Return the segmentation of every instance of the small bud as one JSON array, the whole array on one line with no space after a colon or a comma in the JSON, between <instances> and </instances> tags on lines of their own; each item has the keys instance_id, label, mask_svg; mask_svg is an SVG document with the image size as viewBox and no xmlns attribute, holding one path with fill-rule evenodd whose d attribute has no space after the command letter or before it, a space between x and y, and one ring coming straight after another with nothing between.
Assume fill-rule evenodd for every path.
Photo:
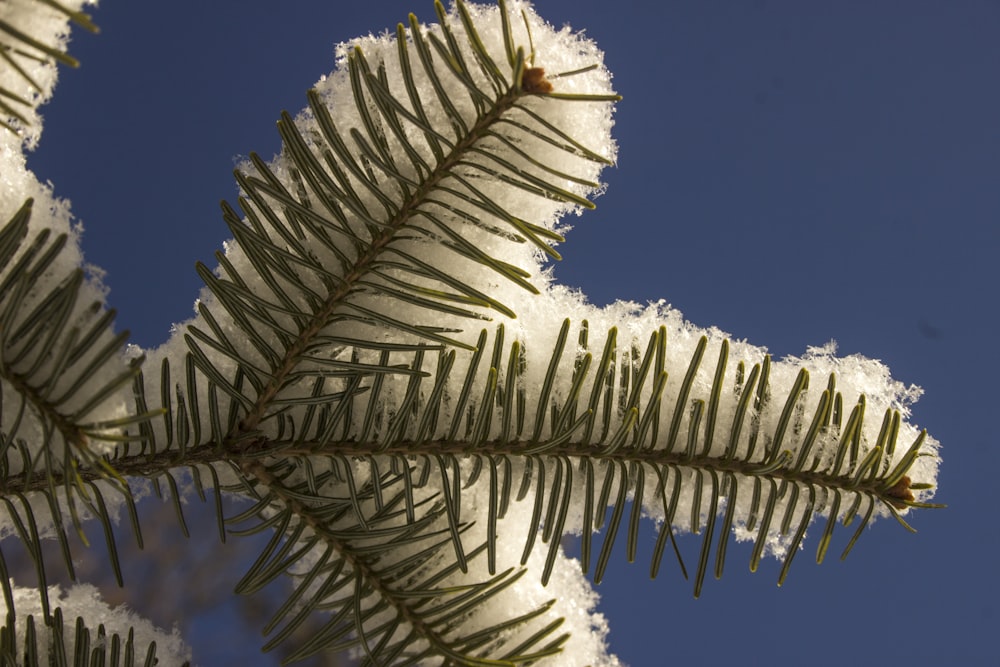
<instances>
[{"instance_id":1,"label":"small bud","mask_svg":"<svg viewBox=\"0 0 1000 667\"><path fill-rule=\"evenodd\" d=\"M907 506L906 502L911 502L915 499L910 489L911 481L910 477L904 475L897 483L886 492L887 500L891 505L897 509L905 509Z\"/></svg>"},{"instance_id":2,"label":"small bud","mask_svg":"<svg viewBox=\"0 0 1000 667\"><path fill-rule=\"evenodd\" d=\"M522 89L528 93L539 94L552 92L553 88L552 84L545 77L545 69L538 67L533 67L524 69L522 77Z\"/></svg>"}]
</instances>

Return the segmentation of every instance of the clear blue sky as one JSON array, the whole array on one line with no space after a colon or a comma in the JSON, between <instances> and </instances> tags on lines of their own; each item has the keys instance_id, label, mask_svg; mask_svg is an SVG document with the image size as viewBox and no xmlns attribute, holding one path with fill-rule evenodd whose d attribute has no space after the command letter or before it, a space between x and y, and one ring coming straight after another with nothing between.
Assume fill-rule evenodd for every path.
<instances>
[{"instance_id":1,"label":"clear blue sky","mask_svg":"<svg viewBox=\"0 0 1000 667\"><path fill-rule=\"evenodd\" d=\"M912 418L944 443L939 498L949 509L910 514L917 536L886 520L865 535L848 560L813 564L815 534L781 590L774 586L779 563L769 561L756 576L747 573L748 548L733 546L722 582L709 581L699 601L671 567L652 583L647 576L652 529L635 566L620 557L598 590L612 625L611 646L630 665L998 664L998 535L992 493L998 446L988 421L996 414L1000 271L1000 4L986 0L845 2L611 2L539 0L535 6L549 21L583 29L603 47L623 100L616 115L621 164L606 174L610 189L568 237L556 277L585 291L593 301L666 299L701 326L713 325L784 356L836 338L843 354L859 352L886 362L897 378L927 390ZM345 3L332 0L175 2L170 5L106 0L94 15L103 33L77 35L70 50L84 62L80 71L64 72L32 167L72 204L84 225L87 260L105 268L119 322L140 345L153 346L166 338L170 323L188 318L199 284L192 264L207 261L228 235L219 213L219 199L234 200L233 158L256 150L267 158L279 149L274 123L281 109L300 110L306 89L332 66L332 43L392 26L411 10L429 22L434 7L426 0ZM688 538L682 545L692 559L700 541Z\"/></svg>"}]
</instances>

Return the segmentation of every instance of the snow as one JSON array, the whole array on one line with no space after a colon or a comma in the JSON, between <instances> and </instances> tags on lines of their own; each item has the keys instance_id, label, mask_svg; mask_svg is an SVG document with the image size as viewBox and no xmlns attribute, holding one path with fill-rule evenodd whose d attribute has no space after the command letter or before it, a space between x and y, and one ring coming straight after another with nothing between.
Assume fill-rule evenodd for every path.
<instances>
[{"instance_id":1,"label":"snow","mask_svg":"<svg viewBox=\"0 0 1000 667\"><path fill-rule=\"evenodd\" d=\"M108 637L118 633L123 647L132 629L136 658L143 660L150 644L156 642L157 664L166 667L174 667L183 664L191 659L191 649L184 644L176 628L170 633L158 628L140 617L123 605L111 608L101 599L100 592L93 586L86 584L77 584L65 590L58 586L49 587L48 596L51 607L61 607L63 618L63 641L69 656L73 655L76 618L82 616L90 632L91 651L100 646L97 637L97 626L103 625ZM44 639L46 630L42 621L44 615L37 589L12 586L17 624L16 646L23 647L28 615L33 616L36 630L42 637L37 643L39 651L39 664L44 664L48 661L49 642Z\"/></svg>"},{"instance_id":2,"label":"snow","mask_svg":"<svg viewBox=\"0 0 1000 667\"><path fill-rule=\"evenodd\" d=\"M166 358L185 401L198 401L202 442L213 435L207 379L199 374L196 398L186 383L187 336L196 328L229 348L228 354L202 343L206 358L225 378L234 376L238 356L263 381L244 385L251 401L300 321L293 309L309 312L339 286L326 275L351 265L388 224L403 229L371 263L369 282L346 296L319 326L318 342L299 352L299 368L306 380L279 388L281 401L311 395L314 379L352 358L347 339L426 346L424 388L435 384L442 337L467 348L475 346L484 327L491 342L502 325L506 337L495 372L501 391L527 391L522 440L552 436L551 406L570 400L574 366L589 353L591 374L582 381L575 415L583 416L591 396L601 396L606 378L597 376L607 336L614 336L615 396L608 406L598 400L591 443L604 442L627 423L626 398L638 409L639 422L650 409L681 416L674 429L669 418L634 441L627 428L623 446L681 453L692 443L691 456L739 456L763 466L775 435L787 429L775 453L824 471L837 458L841 429L855 405L865 401L857 458L861 461L878 443L884 414L899 414L898 444L886 452L882 472L893 469L922 432L907 420L921 390L895 381L883 363L855 355L838 359L833 343L808 349L804 355L771 362L769 400L737 419L747 377L768 352L713 328L697 328L666 303L591 305L582 294L554 283L545 268L545 255L556 253L559 237L570 229L566 215L583 211L582 198L601 194L600 171L617 157L610 100L569 100L566 95L611 96L612 79L595 44L569 28L552 28L528 3L510 2L511 28L517 44L534 44L527 66L543 68L555 94L526 97L479 137L404 220L395 217L431 167L463 141L463 129L476 124L482 99L470 94L458 76L441 76L436 86L421 67L412 35L406 44L414 70L412 91L399 61L395 33L364 37L339 45L337 69L317 83L316 92L354 163L376 171L366 118L377 106L370 91L359 105L354 103L350 68L364 61L410 114L417 114L411 95L422 99L433 134L410 122L384 134L384 150L396 159L376 180L359 171L324 183L305 182L289 150L274 158L263 173L249 162L242 166L248 218L230 220L240 237L225 244L225 265L214 269L215 278L245 281L247 294L275 305L272 321L248 335L245 320L226 311L224 302L206 288L198 299L199 313L160 348L147 352L146 388L154 404L159 395L161 363ZM527 576L473 615L465 628L487 627L556 597L545 619L567 618L562 628L575 638L553 664L618 665L607 649L607 622L595 611L597 596L577 564L556 550L549 585L540 582L547 550L536 536ZM22 133L0 132L0 219L9 219L28 197L35 199L29 240L43 228L68 237L68 245L28 300L33 304L85 262L69 206L25 169L23 151L37 144L41 129L36 106L51 95L56 69L40 64L31 74L43 84ZM354 396L352 436L364 432L375 445L390 436L387 426L407 395L410 376L387 374L382 391ZM420 267L445 267L453 279L497 300L502 306L463 304L469 315L432 310L391 295L399 283L451 293L455 287ZM666 480L687 480L672 511L676 531L693 531L707 519L710 479L676 459ZM499 524L498 563L519 564L525 539L532 531L533 484L525 499L511 503ZM262 203L274 204L274 196L255 193L253 180L272 175L288 193L306 193L310 205L331 219L326 227L309 226L305 213L261 216ZM432 439L444 439L464 415L458 404L471 352L459 350ZM498 7L468 6L483 43L511 82ZM471 545L485 541L490 486L483 475L463 493L462 518L480 518L462 539ZM809 456L799 457L802 440L831 380L844 405L840 421L821 428ZM304 109L294 120L304 148L320 164L330 164L324 124L313 109ZM265 239L286 254L302 257L292 273L261 274L252 238ZM17 435L39 450L46 427L28 410L22 418L16 401L4 400L0 424L22 423ZM0 4L0 18L21 26L40 19L54 43L65 41L65 21L25 14L23 0ZM98 613L118 624L132 622L129 613L104 611L86 586L61 595L65 608ZM938 443L928 436L909 474L917 484L935 485ZM104 296L98 270L91 270L71 317L84 323ZM584 532L583 500L590 491L576 473L565 531ZM737 539L756 539L749 493L741 492L734 516ZM557 127L604 160L590 159L561 141L545 141L524 127ZM124 416L130 409L130 389L86 415L92 422ZM631 378L651 342L663 350L662 362L639 388ZM570 328L548 400L538 401L538 388L545 386L563 322ZM515 386L505 386L512 340L524 350L527 363ZM304 420L305 408L291 407L274 419L264 415L256 427L274 437L282 420ZM120 373L128 359L113 358L92 371L92 387ZM779 557L788 549L789 537L772 524L764 548ZM456 585L489 578L480 557L468 574L457 573L445 583ZM500 440L505 427L501 407L493 406L494 416L480 440ZM644 511L658 522L667 518L656 494L646 492ZM561 198L532 192L532 179L544 179L567 193ZM387 353L388 365L414 363L414 352L400 349ZM498 83L473 64L468 72L486 92ZM349 381L330 373L323 390L333 395L348 388ZM324 212L324 187L349 193ZM808 387L785 403L803 368L809 371ZM469 397L487 396L486 373L477 374ZM362 363L381 364L382 349L360 349ZM391 323L436 327L439 338ZM464 30L455 9L447 21L460 40ZM421 34L446 39L441 26L423 25ZM646 466L645 488L657 488L658 475ZM658 374L666 379L657 404L652 397ZM371 399L383 419L366 423ZM917 501L928 501L934 489L916 488ZM818 499L820 514L834 511L829 498ZM51 391L58 396L71 378L57 380ZM56 369L53 361L27 359L43 369ZM701 421L692 421L691 405L701 405ZM157 440L168 441L160 421L155 422ZM366 464L357 464L359 484L369 472ZM514 461L512 479L520 479L522 461ZM469 256L477 252L492 260L492 267ZM517 179L520 187L504 184L497 174ZM585 321L589 344L577 344ZM466 47L465 63L476 63L476 56ZM714 433L707 434L708 415L714 415ZM473 458L462 459L467 478ZM597 465L598 489L605 467ZM235 481L226 467L224 484ZM417 421L405 427L412 437Z\"/></svg>"}]
</instances>

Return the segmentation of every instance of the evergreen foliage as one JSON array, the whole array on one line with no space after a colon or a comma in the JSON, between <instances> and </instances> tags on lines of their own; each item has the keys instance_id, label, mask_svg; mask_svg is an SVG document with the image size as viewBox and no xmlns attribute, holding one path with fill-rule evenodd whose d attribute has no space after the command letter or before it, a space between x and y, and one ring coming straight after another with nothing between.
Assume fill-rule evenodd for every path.
<instances>
[{"instance_id":1,"label":"evergreen foliage","mask_svg":"<svg viewBox=\"0 0 1000 667\"><path fill-rule=\"evenodd\" d=\"M594 308L539 277L543 256L558 258L561 214L591 207L601 169L615 160L609 133L615 94L594 46L571 33L554 31L525 6L479 7L458 2L450 12L437 3L437 25L400 24L394 38L365 38L342 48L340 69L309 92L307 110L279 121L283 153L270 164L254 155L236 174L242 196L222 214L234 238L213 268L198 267L206 286L196 317L158 351L129 351L94 281L80 267L75 233L47 190L25 177L4 191L0 257L0 456L3 527L0 573L7 613L0 644L4 664L152 664L164 641L130 620L106 626L88 605L70 606L50 581L43 543L58 543L61 564L74 579L73 536L90 520L102 527L115 577L123 585L114 525L124 514L139 546L143 544L136 498L149 489L169 497L183 526L185 497L215 496L220 537L265 533L271 539L235 589L249 596L278 578L289 581L288 597L266 625L266 651L283 643L308 617L321 615L322 631L290 652L292 662L322 651L354 649L364 665L610 663L599 619L558 599L585 585L559 545L565 533L582 533L582 569L600 582L620 533L633 559L643 512L661 525L649 571L656 576L668 547L698 596L708 572L721 577L730 535L754 541L751 569L769 552L783 558L782 581L812 522L822 522L815 558L822 562L838 522L853 530L844 557L874 518L927 507L936 476L936 441L906 422L913 391L891 380L880 363L858 358L837 359L826 349L779 362L714 330L698 331L664 306ZM87 15L51 0L20 0L0 14L0 113L5 144L19 151L36 139L34 111L52 88L31 69L75 62L63 52L64 32L46 33L56 13L92 29ZM38 580L28 594L11 583L4 555L19 544L29 553ZM684 561L676 537L700 533L698 557ZM237 514L223 516L228 495L244 499Z\"/></svg>"}]
</instances>

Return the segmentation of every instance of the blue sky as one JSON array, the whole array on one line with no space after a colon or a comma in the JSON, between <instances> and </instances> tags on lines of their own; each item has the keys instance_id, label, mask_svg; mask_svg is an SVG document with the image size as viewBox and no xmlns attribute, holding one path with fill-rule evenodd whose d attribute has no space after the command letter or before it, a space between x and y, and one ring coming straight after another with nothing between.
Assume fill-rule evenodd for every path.
<instances>
[{"instance_id":1,"label":"blue sky","mask_svg":"<svg viewBox=\"0 0 1000 667\"><path fill-rule=\"evenodd\" d=\"M848 560L813 564L814 541L808 541L782 590L774 585L780 563L769 561L753 576L746 569L750 549L732 544L724 579L708 582L699 601L671 567L654 582L647 577L652 529L635 566L620 557L599 588L615 652L633 667L673 664L997 664L998 530L988 521L998 448L990 429L1000 358L997 348L1000 229L1000 6L995 2L615 2L538 0L536 7L550 22L582 28L602 47L622 101L615 116L620 165L606 174L608 190L568 237L555 277L586 292L593 302L666 299L699 326L713 325L783 356L836 339L842 354L861 353L887 362L897 379L925 387L912 419L944 443L938 500L949 508L910 514L917 536L886 520L865 535ZM219 213L219 199L234 200L233 159L254 150L268 158L279 149L274 123L283 108L294 112L305 105L304 91L332 66L332 43L396 25L410 10L429 22L434 6L423 0L346 3L331 0L175 2L170 7L106 0L95 14L102 35L77 34L70 51L84 63L79 71L64 71L40 146L28 163L66 198L84 224L86 259L106 269L111 303L139 345L154 346L166 338L171 323L188 318L199 284L192 264L206 261L228 236ZM688 539L681 546L693 558L700 540Z\"/></svg>"}]
</instances>

